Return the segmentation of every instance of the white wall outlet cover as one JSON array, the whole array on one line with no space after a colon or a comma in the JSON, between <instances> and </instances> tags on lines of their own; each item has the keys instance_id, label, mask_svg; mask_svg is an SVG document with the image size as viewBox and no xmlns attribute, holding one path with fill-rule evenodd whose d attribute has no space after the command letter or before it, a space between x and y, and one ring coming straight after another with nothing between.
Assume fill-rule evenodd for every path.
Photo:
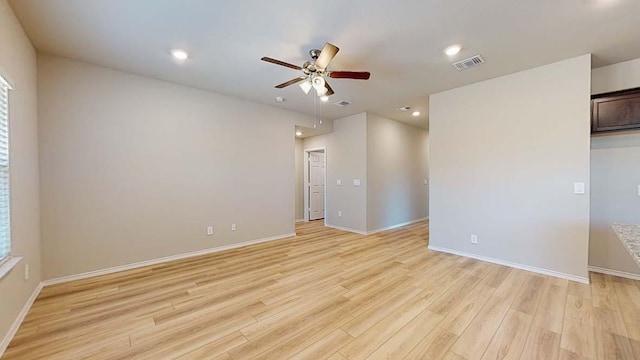
<instances>
[{"instance_id":1,"label":"white wall outlet cover","mask_svg":"<svg viewBox=\"0 0 640 360\"><path fill-rule=\"evenodd\" d=\"M206 234L209 236L214 235L212 234L214 233L213 226L208 226L206 230Z\"/></svg>"},{"instance_id":2,"label":"white wall outlet cover","mask_svg":"<svg viewBox=\"0 0 640 360\"><path fill-rule=\"evenodd\" d=\"M581 182L578 182L574 183L574 194L585 194L586 190L585 185L586 184Z\"/></svg>"},{"instance_id":3,"label":"white wall outlet cover","mask_svg":"<svg viewBox=\"0 0 640 360\"><path fill-rule=\"evenodd\" d=\"M360 186L361 184L360 180L358 179L354 179L353 181L353 185L356 186Z\"/></svg>"},{"instance_id":4,"label":"white wall outlet cover","mask_svg":"<svg viewBox=\"0 0 640 360\"><path fill-rule=\"evenodd\" d=\"M427 185L428 183L428 179L425 178L424 181L424 185Z\"/></svg>"},{"instance_id":5,"label":"white wall outlet cover","mask_svg":"<svg viewBox=\"0 0 640 360\"><path fill-rule=\"evenodd\" d=\"M340 209L338 212L338 217L342 217L342 212Z\"/></svg>"},{"instance_id":6,"label":"white wall outlet cover","mask_svg":"<svg viewBox=\"0 0 640 360\"><path fill-rule=\"evenodd\" d=\"M474 244L478 244L478 236L475 234L471 234L471 243Z\"/></svg>"},{"instance_id":7,"label":"white wall outlet cover","mask_svg":"<svg viewBox=\"0 0 640 360\"><path fill-rule=\"evenodd\" d=\"M231 226L231 230L234 231L238 230L237 229L237 228L236 224L232 224Z\"/></svg>"},{"instance_id":8,"label":"white wall outlet cover","mask_svg":"<svg viewBox=\"0 0 640 360\"><path fill-rule=\"evenodd\" d=\"M637 195L640 196L640 185L638 185L637 190Z\"/></svg>"},{"instance_id":9,"label":"white wall outlet cover","mask_svg":"<svg viewBox=\"0 0 640 360\"><path fill-rule=\"evenodd\" d=\"M341 179L337 179L336 181L336 185L339 186L343 185L342 184L342 183Z\"/></svg>"}]
</instances>

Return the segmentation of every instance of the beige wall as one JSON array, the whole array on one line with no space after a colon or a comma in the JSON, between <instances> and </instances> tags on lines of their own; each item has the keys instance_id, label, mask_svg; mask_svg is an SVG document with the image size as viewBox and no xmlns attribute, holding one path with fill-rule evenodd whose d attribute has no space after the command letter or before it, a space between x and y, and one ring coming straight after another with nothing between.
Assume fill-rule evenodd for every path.
<instances>
[{"instance_id":1,"label":"beige wall","mask_svg":"<svg viewBox=\"0 0 640 360\"><path fill-rule=\"evenodd\" d=\"M12 255L24 258L8 275L0 280L0 343L41 279L39 216L39 189L37 131L37 115L36 54L9 6L5 0L0 0L0 73L10 81L15 89L10 92L10 156ZM27 263L30 267L30 280L24 281L24 269Z\"/></svg>"},{"instance_id":2,"label":"beige wall","mask_svg":"<svg viewBox=\"0 0 640 360\"><path fill-rule=\"evenodd\" d=\"M304 149L310 149L322 147L326 147L327 174L326 183L326 193L327 201L325 205L327 225L341 227L365 233L367 228L366 222L367 174L367 142L366 124L367 120L366 113L362 113L333 121L333 133L311 137L304 139ZM362 182L360 186L353 186L353 179L358 179ZM337 179L342 179L342 186L337 186ZM342 217L338 217L338 211L342 211Z\"/></svg>"},{"instance_id":3,"label":"beige wall","mask_svg":"<svg viewBox=\"0 0 640 360\"><path fill-rule=\"evenodd\" d=\"M297 138L295 140L295 172L296 176L295 189L295 220L304 220L304 184L303 186L304 178L304 156L303 139Z\"/></svg>"},{"instance_id":4,"label":"beige wall","mask_svg":"<svg viewBox=\"0 0 640 360\"><path fill-rule=\"evenodd\" d=\"M408 125L373 114L367 112L367 231L373 231L427 217L428 213L428 185L424 185L424 180L428 178L428 134L426 130Z\"/></svg>"},{"instance_id":5,"label":"beige wall","mask_svg":"<svg viewBox=\"0 0 640 360\"><path fill-rule=\"evenodd\" d=\"M591 212L589 265L601 268L631 273L640 274L640 269L614 234L610 225L615 222L640 224L640 197L637 192L640 184L640 132L619 132L591 137ZM592 93L595 94L640 87L640 59L621 63L592 70Z\"/></svg>"},{"instance_id":6,"label":"beige wall","mask_svg":"<svg viewBox=\"0 0 640 360\"><path fill-rule=\"evenodd\" d=\"M44 277L47 279L247 241L293 233L295 216L295 142L293 134L295 124L312 127L312 117L230 97L51 56L40 56L38 60L43 252ZM205 236L206 225L214 225L215 236ZM237 231L231 231L231 223L237 224Z\"/></svg>"},{"instance_id":7,"label":"beige wall","mask_svg":"<svg viewBox=\"0 0 640 360\"><path fill-rule=\"evenodd\" d=\"M597 94L640 87L640 58L637 59L599 68L592 70L592 94Z\"/></svg>"},{"instance_id":8,"label":"beige wall","mask_svg":"<svg viewBox=\"0 0 640 360\"><path fill-rule=\"evenodd\" d=\"M584 280L588 277L587 267L589 228L589 165L591 56L579 57L436 94L430 97L430 245L478 256L558 273ZM573 195L573 182L584 182L588 191L585 195ZM479 245L470 244L471 233L479 235Z\"/></svg>"}]
</instances>

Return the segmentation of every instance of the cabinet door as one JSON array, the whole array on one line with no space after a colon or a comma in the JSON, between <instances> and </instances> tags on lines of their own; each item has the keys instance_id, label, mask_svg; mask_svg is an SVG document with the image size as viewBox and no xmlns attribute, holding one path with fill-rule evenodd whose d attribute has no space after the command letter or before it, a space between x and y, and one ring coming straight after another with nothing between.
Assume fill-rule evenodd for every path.
<instances>
[{"instance_id":1,"label":"cabinet door","mask_svg":"<svg viewBox=\"0 0 640 360\"><path fill-rule=\"evenodd\" d=\"M636 90L627 92L599 96L592 98L592 132L596 132L620 130L640 128L640 91Z\"/></svg>"}]
</instances>

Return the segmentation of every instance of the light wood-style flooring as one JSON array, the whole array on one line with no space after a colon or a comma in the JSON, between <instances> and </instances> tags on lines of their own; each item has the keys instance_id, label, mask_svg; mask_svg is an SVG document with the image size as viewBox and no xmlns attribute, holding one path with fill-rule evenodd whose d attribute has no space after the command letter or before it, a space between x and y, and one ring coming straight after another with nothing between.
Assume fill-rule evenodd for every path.
<instances>
[{"instance_id":1,"label":"light wood-style flooring","mask_svg":"<svg viewBox=\"0 0 640 360\"><path fill-rule=\"evenodd\" d=\"M429 223L423 222L370 236L363 236L323 227L319 221L297 225L297 237L44 288L2 359L232 359L449 359L640 359L640 282L591 273L591 286L465 258L427 250Z\"/></svg>"}]
</instances>

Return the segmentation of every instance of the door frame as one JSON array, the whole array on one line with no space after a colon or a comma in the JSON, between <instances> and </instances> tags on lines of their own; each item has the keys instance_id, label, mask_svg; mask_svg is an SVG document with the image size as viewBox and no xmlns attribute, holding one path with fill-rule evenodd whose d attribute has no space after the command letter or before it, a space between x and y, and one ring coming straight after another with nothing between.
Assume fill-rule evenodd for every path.
<instances>
[{"instance_id":1,"label":"door frame","mask_svg":"<svg viewBox=\"0 0 640 360\"><path fill-rule=\"evenodd\" d=\"M328 156L326 146L313 148L304 149L304 175L303 179L304 197L304 206L303 210L304 214L304 221L307 222L309 221L309 209L310 205L309 194L309 153L311 152L324 151L325 161L324 175L325 181L324 204L324 224L325 226L327 221L328 195L327 176L328 160Z\"/></svg>"}]
</instances>

